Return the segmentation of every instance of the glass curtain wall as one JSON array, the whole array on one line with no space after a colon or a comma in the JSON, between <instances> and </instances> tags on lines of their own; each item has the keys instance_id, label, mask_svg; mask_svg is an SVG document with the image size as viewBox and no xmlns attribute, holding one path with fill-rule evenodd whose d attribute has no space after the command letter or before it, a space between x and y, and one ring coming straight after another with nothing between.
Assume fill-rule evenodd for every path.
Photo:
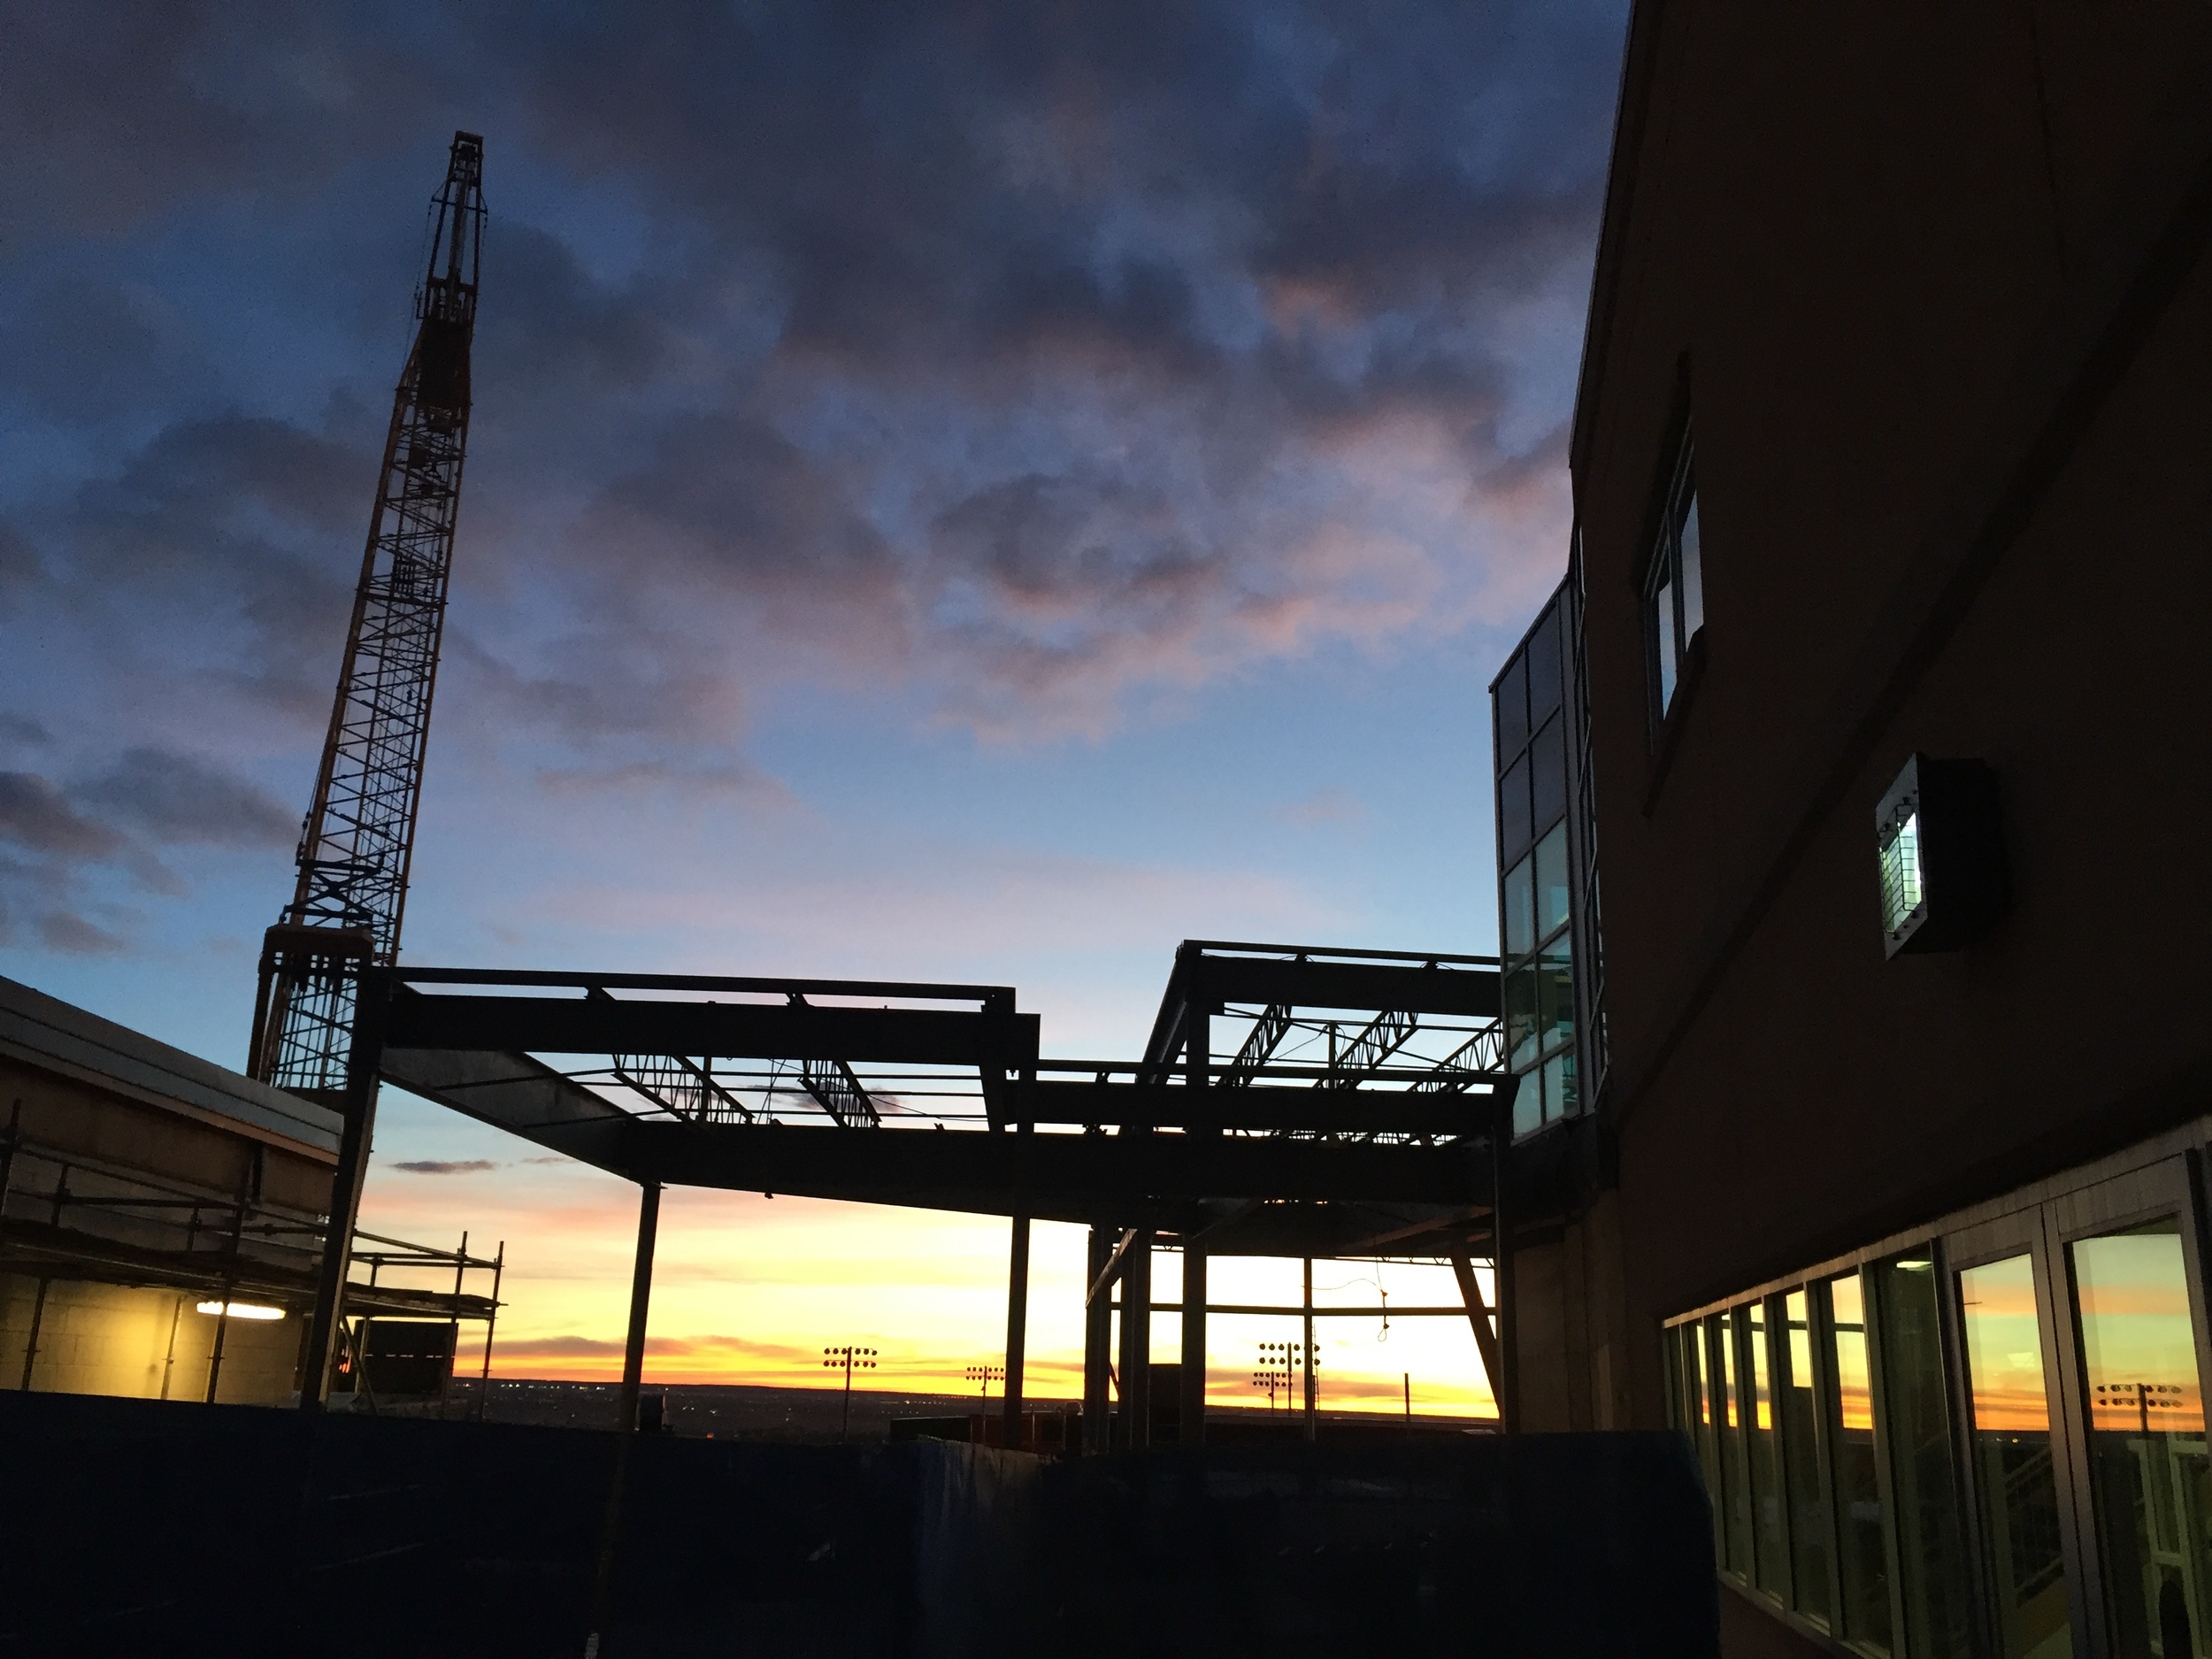
<instances>
[{"instance_id":1,"label":"glass curtain wall","mask_svg":"<svg viewBox=\"0 0 2212 1659\"><path fill-rule=\"evenodd\" d=\"M1569 834L1570 748L1566 651L1567 596L1563 591L1548 605L1493 687L1497 816L1507 1066L1522 1079L1515 1102L1515 1133L1525 1135L1578 1111Z\"/></svg>"},{"instance_id":2,"label":"glass curtain wall","mask_svg":"<svg viewBox=\"0 0 2212 1659\"><path fill-rule=\"evenodd\" d=\"M2014 1212L1986 1211L1922 1245L1678 1321L1667 1334L1675 1420L1694 1442L1713 1508L1716 1558L1724 1575L1870 1659L2212 1659L2212 1477L2200 1369L2206 1345L2191 1187L2177 1162L2134 1169Z\"/></svg>"}]
</instances>

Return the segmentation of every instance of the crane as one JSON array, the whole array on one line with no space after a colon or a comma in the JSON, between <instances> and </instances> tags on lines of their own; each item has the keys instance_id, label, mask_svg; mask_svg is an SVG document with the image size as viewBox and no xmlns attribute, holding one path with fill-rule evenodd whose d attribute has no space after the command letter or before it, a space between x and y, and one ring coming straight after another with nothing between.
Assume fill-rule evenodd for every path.
<instances>
[{"instance_id":1,"label":"crane","mask_svg":"<svg viewBox=\"0 0 2212 1659\"><path fill-rule=\"evenodd\" d=\"M427 265L415 298L416 333L397 388L330 723L298 849L294 898L265 937L248 1065L256 1079L334 1104L344 1092L358 972L365 964L396 961L446 605L471 403L470 364L484 218L481 136L456 132L445 180L431 204Z\"/></svg>"}]
</instances>

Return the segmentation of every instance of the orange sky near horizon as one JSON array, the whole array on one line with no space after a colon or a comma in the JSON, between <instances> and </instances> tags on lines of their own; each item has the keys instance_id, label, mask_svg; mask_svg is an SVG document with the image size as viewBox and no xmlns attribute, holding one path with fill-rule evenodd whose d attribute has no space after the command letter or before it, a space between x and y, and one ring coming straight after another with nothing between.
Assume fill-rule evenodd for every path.
<instances>
[{"instance_id":1,"label":"orange sky near horizon","mask_svg":"<svg viewBox=\"0 0 2212 1659\"><path fill-rule=\"evenodd\" d=\"M664 1192L649 1327L647 1382L829 1386L821 1350L849 1342L880 1350L869 1387L958 1394L967 1367L1003 1361L1009 1226L1003 1218L673 1187ZM378 1140L413 1147L434 1126L444 1159L373 1157L359 1225L365 1231L449 1248L465 1226L473 1253L506 1242L503 1305L492 1353L494 1376L602 1381L619 1377L637 1217L634 1185L387 1091ZM1329 1317L1316 1321L1324 1406L1402 1412L1409 1374L1416 1414L1494 1416L1495 1407L1465 1317ZM1033 1235L1026 1390L1031 1398L1077 1398L1080 1392L1083 1229L1040 1222ZM1459 1292L1447 1264L1317 1263L1317 1305L1376 1307L1379 1286L1400 1307L1457 1305ZM1210 1333L1209 1401L1220 1405L1265 1405L1266 1394L1251 1385L1259 1341L1296 1339L1296 1317L1214 1315ZM1215 1257L1210 1299L1274 1306L1298 1302L1300 1266L1295 1260ZM1179 1358L1179 1315L1154 1317L1155 1359ZM1163 1253L1154 1273L1157 1300L1179 1296L1180 1257ZM464 1330L461 1371L472 1372L482 1350L473 1330Z\"/></svg>"}]
</instances>

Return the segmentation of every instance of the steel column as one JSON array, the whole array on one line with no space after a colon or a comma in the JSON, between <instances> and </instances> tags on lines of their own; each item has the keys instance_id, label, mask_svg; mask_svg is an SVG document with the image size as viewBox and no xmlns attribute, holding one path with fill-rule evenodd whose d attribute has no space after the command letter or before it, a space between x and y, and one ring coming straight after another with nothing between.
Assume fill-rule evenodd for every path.
<instances>
[{"instance_id":1,"label":"steel column","mask_svg":"<svg viewBox=\"0 0 2212 1659\"><path fill-rule=\"evenodd\" d=\"M1498 1337L1492 1325L1490 1310L1485 1302L1468 1254L1463 1251L1453 1254L1450 1262L1460 1286L1481 1361L1503 1422L1504 1384L1502 1380Z\"/></svg>"},{"instance_id":2,"label":"steel column","mask_svg":"<svg viewBox=\"0 0 2212 1659\"><path fill-rule=\"evenodd\" d=\"M1182 1333L1179 1402L1179 1442L1187 1447L1203 1443L1207 1342L1207 1257L1202 1243L1187 1240L1183 1252Z\"/></svg>"},{"instance_id":3,"label":"steel column","mask_svg":"<svg viewBox=\"0 0 2212 1659\"><path fill-rule=\"evenodd\" d=\"M1314 1363L1317 1356L1314 1338L1313 1257L1305 1257L1303 1261L1302 1332L1304 1373L1304 1412L1303 1436L1308 1444L1316 1441L1317 1428L1317 1394Z\"/></svg>"},{"instance_id":4,"label":"steel column","mask_svg":"<svg viewBox=\"0 0 2212 1659\"><path fill-rule=\"evenodd\" d=\"M641 1205L621 1389L619 1432L628 1436L636 1431L661 1191L659 1181L641 1182Z\"/></svg>"},{"instance_id":5,"label":"steel column","mask_svg":"<svg viewBox=\"0 0 2212 1659\"><path fill-rule=\"evenodd\" d=\"M1125 1256L1122 1273L1120 1365L1120 1411L1116 1439L1118 1450L1141 1451L1149 1445L1149 1380L1150 1310L1153 1232L1148 1227L1140 1228Z\"/></svg>"},{"instance_id":6,"label":"steel column","mask_svg":"<svg viewBox=\"0 0 2212 1659\"><path fill-rule=\"evenodd\" d=\"M307 1359L299 1401L302 1410L321 1410L326 1402L333 1356L350 1262L350 1249L372 1147L386 1018L392 992L388 970L365 969L356 990L338 1162L333 1176L333 1197L319 1268L316 1298L307 1340Z\"/></svg>"},{"instance_id":7,"label":"steel column","mask_svg":"<svg viewBox=\"0 0 2212 1659\"><path fill-rule=\"evenodd\" d=\"M1508 1194L1508 1165L1511 1146L1511 1094L1506 1093L1499 1102L1493 1130L1493 1176L1494 1282L1500 1371L1494 1381L1502 1429L1509 1433L1518 1432L1520 1423L1517 1356L1517 1308Z\"/></svg>"},{"instance_id":8,"label":"steel column","mask_svg":"<svg viewBox=\"0 0 2212 1659\"><path fill-rule=\"evenodd\" d=\"M1102 1289L1089 1298L1085 1309L1085 1346L1083 1411L1083 1451L1087 1455L1102 1455L1109 1449L1110 1382L1112 1296ZM1086 1285L1094 1285L1111 1259L1114 1236L1110 1230L1094 1225L1090 1229Z\"/></svg>"},{"instance_id":9,"label":"steel column","mask_svg":"<svg viewBox=\"0 0 2212 1659\"><path fill-rule=\"evenodd\" d=\"M1002 1445L1009 1449L1020 1450L1023 1444L1026 1311L1032 1222L1025 1215L1011 1217L1008 1300L1008 1325L1004 1363Z\"/></svg>"}]
</instances>

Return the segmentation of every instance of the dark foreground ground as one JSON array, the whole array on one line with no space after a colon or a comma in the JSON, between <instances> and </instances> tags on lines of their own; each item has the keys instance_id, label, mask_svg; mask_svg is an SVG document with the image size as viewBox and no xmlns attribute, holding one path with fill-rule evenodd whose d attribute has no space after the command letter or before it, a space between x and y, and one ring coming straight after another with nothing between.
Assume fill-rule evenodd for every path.
<instances>
[{"instance_id":1,"label":"dark foreground ground","mask_svg":"<svg viewBox=\"0 0 2212 1659\"><path fill-rule=\"evenodd\" d=\"M942 1440L830 1448L655 1434L629 1441L602 1659L1163 1659L1397 1654L1540 1659L1712 1659L1718 1620L1709 1513L1687 1447L1677 1434L1502 1437L1484 1433L1414 1442L1233 1446L1057 1463ZM0 1393L0 1450L10 1500L0 1507L0 1655L452 1659L580 1659L622 1438L588 1430Z\"/></svg>"}]
</instances>

